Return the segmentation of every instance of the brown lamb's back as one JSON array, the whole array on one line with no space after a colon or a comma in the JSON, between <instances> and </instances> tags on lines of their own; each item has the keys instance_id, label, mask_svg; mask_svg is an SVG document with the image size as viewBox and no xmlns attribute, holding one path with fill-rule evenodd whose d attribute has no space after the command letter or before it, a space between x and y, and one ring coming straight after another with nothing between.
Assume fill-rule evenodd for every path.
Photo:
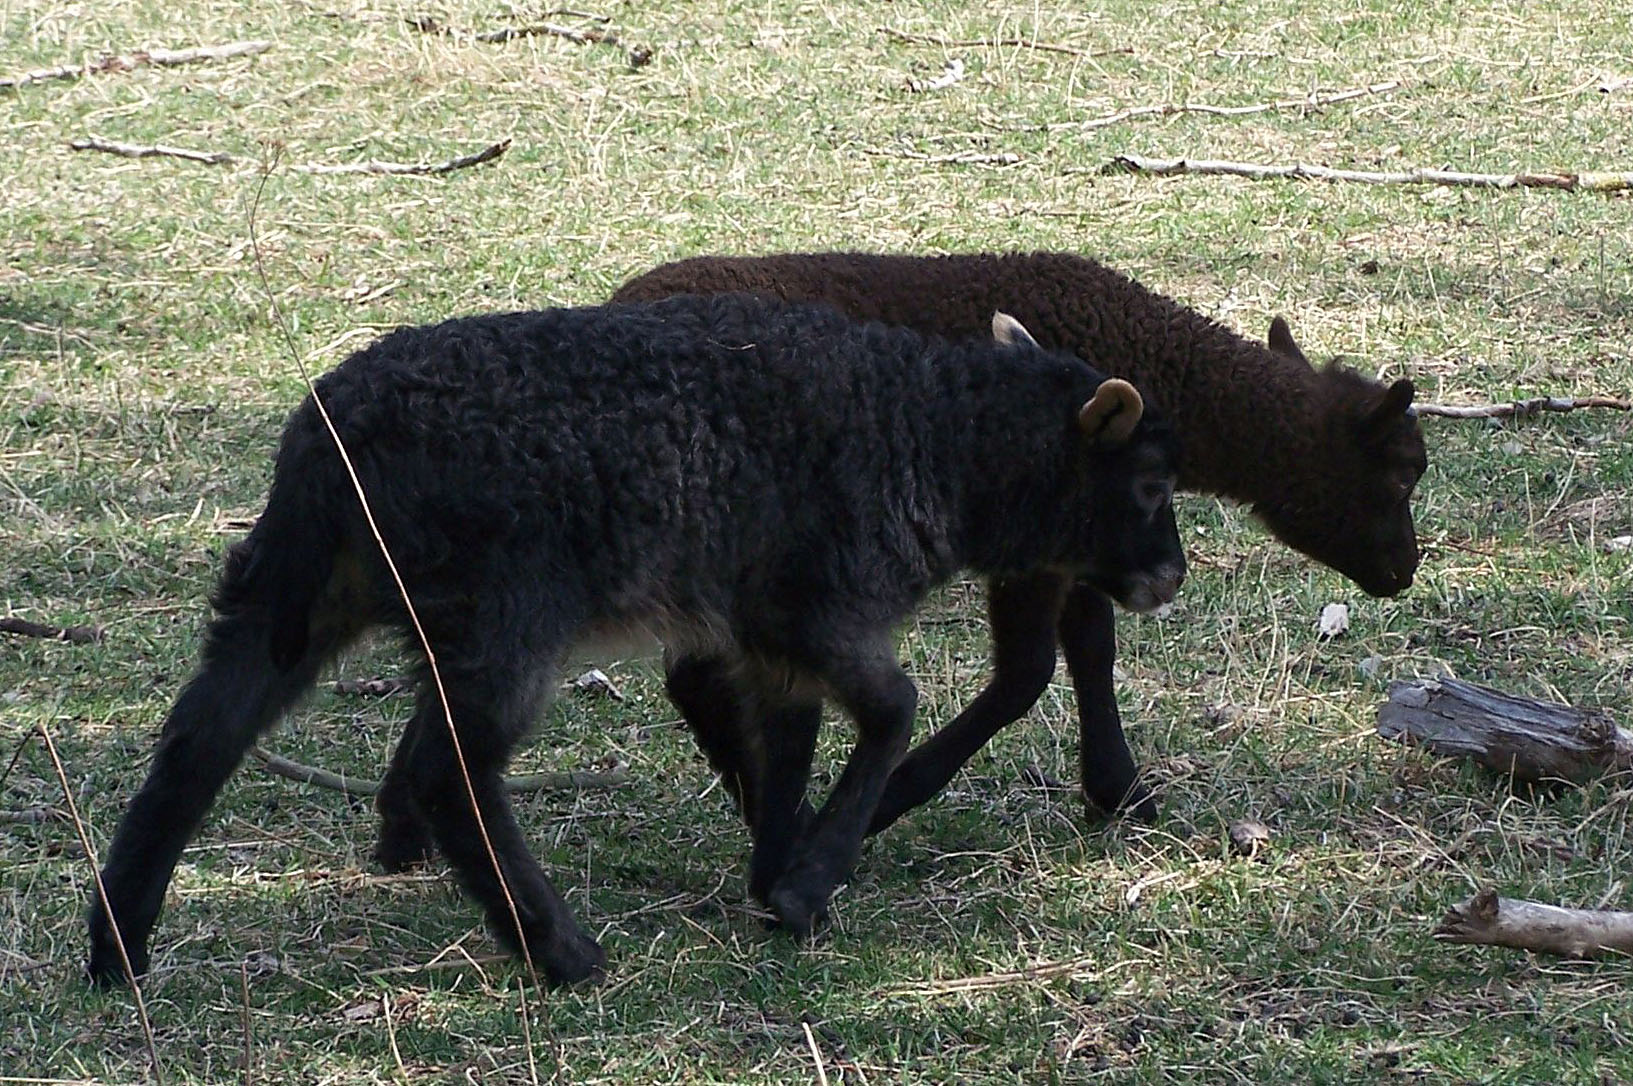
<instances>
[{"instance_id":1,"label":"brown lamb's back","mask_svg":"<svg viewBox=\"0 0 1633 1086\"><path fill-rule=\"evenodd\" d=\"M1282 320L1273 322L1267 343L1251 340L1091 259L1067 253L969 254L929 257L852 253L814 253L743 257L699 257L666 264L629 281L612 296L615 302L650 300L674 294L738 292L829 303L854 318L897 324L953 339L986 335L995 309L1015 315L1045 348L1071 351L1096 368L1130 380L1171 420L1181 439L1180 487L1247 503L1283 542L1348 576L1370 594L1391 596L1410 586L1419 558L1409 499L1427 463L1421 433L1410 406L1414 388L1404 378L1387 386L1337 364L1317 369L1305 359Z\"/></svg>"}]
</instances>

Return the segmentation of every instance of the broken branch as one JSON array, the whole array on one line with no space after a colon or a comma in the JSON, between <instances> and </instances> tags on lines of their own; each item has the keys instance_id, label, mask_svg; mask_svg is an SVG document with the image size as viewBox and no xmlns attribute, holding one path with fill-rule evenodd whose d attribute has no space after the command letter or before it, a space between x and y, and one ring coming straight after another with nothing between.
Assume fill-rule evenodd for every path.
<instances>
[{"instance_id":1,"label":"broken branch","mask_svg":"<svg viewBox=\"0 0 1633 1086\"><path fill-rule=\"evenodd\" d=\"M287 759L256 746L251 748L251 753L269 772L295 781L345 793L354 796L375 796L380 792L381 782L367 778L349 777ZM549 772L507 778L505 788L512 793L567 790L589 790L615 787L627 782L628 771L620 768L602 772L583 771Z\"/></svg>"},{"instance_id":2,"label":"broken branch","mask_svg":"<svg viewBox=\"0 0 1633 1086\"><path fill-rule=\"evenodd\" d=\"M444 162L431 164L421 163L410 164L379 161L339 164L307 164L294 166L295 171L314 174L371 174L423 176L444 174L494 160L502 156L511 144L510 138L490 145L475 153L454 158Z\"/></svg>"},{"instance_id":3,"label":"broken branch","mask_svg":"<svg viewBox=\"0 0 1633 1086\"><path fill-rule=\"evenodd\" d=\"M864 153L874 156L900 158L932 164L956 164L1008 166L1017 164L1023 160L1018 153L1009 152L989 153L969 151L940 155L930 155L919 151L864 148Z\"/></svg>"},{"instance_id":4,"label":"broken branch","mask_svg":"<svg viewBox=\"0 0 1633 1086\"><path fill-rule=\"evenodd\" d=\"M1633 189L1633 172L1584 171L1580 172L1530 172L1499 174L1473 173L1427 168L1388 172L1338 169L1309 164L1271 165L1219 160L1175 158L1163 159L1123 153L1115 157L1108 169L1167 176L1190 174L1239 176L1257 180L1287 178L1375 184L1414 184L1498 188L1548 188L1570 191L1610 192Z\"/></svg>"},{"instance_id":5,"label":"broken branch","mask_svg":"<svg viewBox=\"0 0 1633 1086\"><path fill-rule=\"evenodd\" d=\"M1383 738L1401 738L1443 756L1470 757L1492 769L1525 781L1543 778L1581 779L1599 771L1633 768L1633 734L1619 727L1604 713L1504 693L1445 677L1390 683L1387 702L1380 707L1377 730Z\"/></svg>"},{"instance_id":6,"label":"broken branch","mask_svg":"<svg viewBox=\"0 0 1633 1086\"><path fill-rule=\"evenodd\" d=\"M968 48L1013 47L1059 53L1082 57L1094 57L1133 53L1132 47L1120 47L1091 51L1019 37L992 39L953 40L931 35L917 34L902 31L887 27L878 27L877 31L900 42L930 44L948 48Z\"/></svg>"},{"instance_id":7,"label":"broken branch","mask_svg":"<svg viewBox=\"0 0 1633 1086\"><path fill-rule=\"evenodd\" d=\"M130 71L146 65L171 66L257 54L271 48L271 41L255 40L178 50L157 49L122 55L105 55L96 61L33 70L17 76L0 78L0 89L21 87L36 82L72 79L96 73Z\"/></svg>"},{"instance_id":8,"label":"broken branch","mask_svg":"<svg viewBox=\"0 0 1633 1086\"><path fill-rule=\"evenodd\" d=\"M1565 412L1588 408L1605 408L1624 411L1633 410L1633 401L1604 396L1574 397L1541 397L1487 405L1454 405L1431 403L1415 404L1412 409L1416 414L1461 419L1495 418L1512 417L1529 418L1544 412Z\"/></svg>"},{"instance_id":9,"label":"broken branch","mask_svg":"<svg viewBox=\"0 0 1633 1086\"><path fill-rule=\"evenodd\" d=\"M1491 945L1543 952L1581 959L1603 953L1633 954L1633 912L1572 909L1500 897L1490 888L1451 908L1433 934L1438 939L1451 943Z\"/></svg>"},{"instance_id":10,"label":"broken branch","mask_svg":"<svg viewBox=\"0 0 1633 1086\"><path fill-rule=\"evenodd\" d=\"M1089 130L1112 126L1138 117L1167 116L1189 113L1223 116L1241 116L1288 109L1311 110L1371 95L1382 94L1400 87L1400 81L1391 80L1326 94L1314 93L1306 96L1238 106L1221 106L1202 103L1168 103L1130 108L1084 121L1051 123L1047 129L1076 129Z\"/></svg>"},{"instance_id":11,"label":"broken branch","mask_svg":"<svg viewBox=\"0 0 1633 1086\"><path fill-rule=\"evenodd\" d=\"M76 151L97 151L130 158L173 157L210 164L221 164L233 161L233 156L225 152L199 151L162 145L136 145L107 140L95 136L71 141L68 147Z\"/></svg>"},{"instance_id":12,"label":"broken branch","mask_svg":"<svg viewBox=\"0 0 1633 1086\"><path fill-rule=\"evenodd\" d=\"M84 644L102 641L104 634L103 628L94 626L78 626L64 627L47 625L13 617L0 618L0 632L32 637Z\"/></svg>"},{"instance_id":13,"label":"broken branch","mask_svg":"<svg viewBox=\"0 0 1633 1086\"><path fill-rule=\"evenodd\" d=\"M372 697L386 697L412 688L412 680L404 677L381 677L365 679L344 679L335 681L331 687L336 694Z\"/></svg>"}]
</instances>

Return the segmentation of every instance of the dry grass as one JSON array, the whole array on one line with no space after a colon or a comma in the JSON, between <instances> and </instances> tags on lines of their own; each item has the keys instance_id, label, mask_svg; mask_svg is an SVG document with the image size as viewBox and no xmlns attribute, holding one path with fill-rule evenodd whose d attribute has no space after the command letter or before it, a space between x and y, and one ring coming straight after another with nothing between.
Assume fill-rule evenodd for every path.
<instances>
[{"instance_id":1,"label":"dry grass","mask_svg":"<svg viewBox=\"0 0 1633 1086\"><path fill-rule=\"evenodd\" d=\"M376 328L482 309L590 302L653 262L697 252L850 246L897 249L1062 248L1094 253L1249 333L1286 312L1310 353L1413 379L1435 400L1626 392L1633 383L1633 205L1626 197L1132 177L1100 169L1119 151L1355 167L1627 168L1633 16L1611 3L1348 5L911 6L662 4L604 11L623 41L656 49L636 70L625 48L536 36L495 46L415 29L409 15L472 30L541 20L544 9L503 4L43 4L0 4L7 73L139 48L269 38L259 58L36 84L0 97L0 579L8 610L33 620L107 625L101 646L0 640L0 751L7 759L37 724L56 735L99 848L141 773L153 730L190 665L216 553L259 508L278 424L301 393L247 254L247 200L277 146L262 222L268 272L311 364L329 366ZM1172 616L1122 622L1122 702L1139 755L1163 778L1164 821L1154 828L1087 823L1073 795L1035 782L1075 776L1071 690L1060 682L936 801L869 846L826 940L804 949L765 932L741 885L745 839L666 706L649 663L605 664L630 700L564 697L526 768L632 767L628 787L524 801L537 850L612 955L608 985L544 998L527 1043L506 963L445 879L368 874L372 819L335 796L244 771L185 857L158 933L148 999L168 1082L526 1082L535 1074L577 1082L758 1082L833 1081L1633 1082L1627 962L1569 963L1432 943L1438 913L1478 885L1561 904L1629 906L1631 782L1623 778L1535 793L1376 740L1372 715L1389 678L1433 671L1621 711L1633 676L1633 557L1604 543L1633 530L1633 425L1622 415L1585 413L1505 426L1426 420L1433 463L1417 504L1429 558L1412 594L1376 602L1275 544L1241 511L1193 497L1182 510L1196 571ZM0 1073L113 1083L142 1079L145 1049L127 997L87 994L77 979L88 874L69 827L59 821L0 824ZM955 586L903 633L930 726L949 718L982 681L986 649L977 592ZM376 776L406 708L322 694L276 741L281 753ZM1250 104L1388 81L1398 89L1318 110L1089 120L1157 103ZM500 162L436 179L300 175L298 162L441 161L509 137ZM87 135L232 152L227 166L70 153L68 140ZM0 809L63 806L37 742L4 780ZM1275 836L1262 862L1235 856L1224 827L1239 816L1266 821ZM901 42L878 27L960 41L1024 38L1076 51ZM1315 617L1333 599L1353 607L1344 639L1318 640ZM966 78L940 93L908 91L956 56ZM383 647L346 663L348 675L396 672ZM1020 156L1011 167L926 161L964 153Z\"/></svg>"}]
</instances>

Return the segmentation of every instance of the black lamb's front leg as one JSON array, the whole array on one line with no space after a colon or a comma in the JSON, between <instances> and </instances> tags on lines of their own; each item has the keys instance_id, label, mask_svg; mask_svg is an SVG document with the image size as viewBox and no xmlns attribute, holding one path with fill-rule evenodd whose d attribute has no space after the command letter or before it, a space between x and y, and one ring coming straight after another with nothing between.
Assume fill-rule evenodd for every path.
<instances>
[{"instance_id":1,"label":"black lamb's front leg","mask_svg":"<svg viewBox=\"0 0 1633 1086\"><path fill-rule=\"evenodd\" d=\"M856 723L858 738L843 773L811 825L799 839L787 869L767 896L783 927L799 938L807 935L826 914L831 891L852 871L890 773L909 742L917 697L915 685L895 661L887 638L883 643L826 664L817 671Z\"/></svg>"},{"instance_id":2,"label":"black lamb's front leg","mask_svg":"<svg viewBox=\"0 0 1633 1086\"><path fill-rule=\"evenodd\" d=\"M993 646L994 676L977 697L953 720L908 753L892 773L869 830L870 835L885 829L903 814L936 796L977 751L1002 729L1026 713L1038 700L1054 673L1056 627L1069 586L1066 578L1048 572L1022 577L993 579L988 588L988 617Z\"/></svg>"},{"instance_id":3,"label":"black lamb's front leg","mask_svg":"<svg viewBox=\"0 0 1633 1086\"><path fill-rule=\"evenodd\" d=\"M1059 638L1079 703L1081 788L1088 807L1109 814L1125 811L1142 821L1154 822L1159 814L1156 802L1150 789L1139 779L1139 772L1123 731L1116 700L1113 672L1116 655L1115 618L1111 601L1096 589L1081 584L1071 587L1059 616Z\"/></svg>"}]
</instances>

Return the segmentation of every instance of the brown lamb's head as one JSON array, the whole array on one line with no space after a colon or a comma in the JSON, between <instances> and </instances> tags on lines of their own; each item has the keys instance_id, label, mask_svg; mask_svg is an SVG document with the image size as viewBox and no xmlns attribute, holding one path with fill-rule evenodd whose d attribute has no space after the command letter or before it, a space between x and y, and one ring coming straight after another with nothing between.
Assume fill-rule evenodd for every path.
<instances>
[{"instance_id":1,"label":"brown lamb's head","mask_svg":"<svg viewBox=\"0 0 1633 1086\"><path fill-rule=\"evenodd\" d=\"M1409 588L1420 559L1410 504L1412 493L1428 462L1418 420L1411 408L1415 387L1404 378L1386 386L1338 365L1319 370L1307 447L1300 448L1295 460L1265 469L1286 472L1280 481L1270 480L1266 488L1273 497L1254 503L1254 511L1280 540L1349 577L1370 595L1391 597ZM1284 320L1278 317L1271 325L1268 341L1271 351L1309 365Z\"/></svg>"}]
</instances>

